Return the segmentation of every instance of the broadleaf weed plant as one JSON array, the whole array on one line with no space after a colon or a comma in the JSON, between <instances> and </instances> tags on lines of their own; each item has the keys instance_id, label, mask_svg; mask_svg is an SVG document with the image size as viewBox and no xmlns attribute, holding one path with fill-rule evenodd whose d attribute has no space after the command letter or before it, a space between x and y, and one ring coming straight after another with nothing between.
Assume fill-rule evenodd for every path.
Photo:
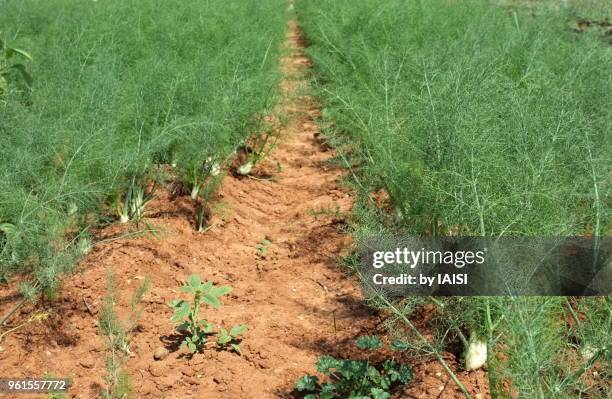
<instances>
[{"instance_id":1,"label":"broadleaf weed plant","mask_svg":"<svg viewBox=\"0 0 612 399\"><path fill-rule=\"evenodd\" d=\"M174 312L170 320L177 325L177 331L184 335L181 345L186 347L191 354L201 351L210 346L215 345L220 348L229 348L237 353L241 354L239 343L243 334L248 331L248 327L244 325L236 325L228 330L213 323L204 318L200 318L201 305L207 305L215 309L221 308L220 297L229 294L233 288L226 286L216 286L210 281L202 282L198 274L193 274L188 277L186 284L180 287L181 292L191 295L191 300L176 299L168 303ZM216 340L209 339L216 336Z\"/></svg>"},{"instance_id":2,"label":"broadleaf weed plant","mask_svg":"<svg viewBox=\"0 0 612 399\"><path fill-rule=\"evenodd\" d=\"M327 381L321 382L316 375L307 375L300 378L296 383L295 387L297 391L305 395L304 399L324 399L357 398L387 399L391 398L392 389L396 386L406 384L412 379L411 367L399 363L394 359L388 359L379 364L373 364L369 359L372 352L382 348L382 341L376 336L364 336L357 339L356 346L369 352L367 360L338 359L330 356L322 356L317 362L317 371L327 377ZM390 349L397 350L397 346L390 345Z\"/></svg>"}]
</instances>

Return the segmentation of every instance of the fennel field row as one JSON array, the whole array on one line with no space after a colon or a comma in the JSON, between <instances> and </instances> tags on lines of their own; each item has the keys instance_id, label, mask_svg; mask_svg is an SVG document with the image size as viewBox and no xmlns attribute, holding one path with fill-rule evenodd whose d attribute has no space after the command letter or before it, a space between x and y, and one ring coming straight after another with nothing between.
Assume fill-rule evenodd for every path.
<instances>
[{"instance_id":1,"label":"fennel field row","mask_svg":"<svg viewBox=\"0 0 612 399\"><path fill-rule=\"evenodd\" d=\"M297 2L297 12L314 66L312 80L324 110L320 123L325 134L339 151L338 161L352 172L351 183L360 194L353 233L357 241L364 237L382 235L553 236L608 236L610 231L612 105L612 50L604 30L578 31L572 28L580 18L609 21L612 9L606 2L507 2L476 0L460 1L348 1L312 0ZM406 341L418 356L450 350L458 341L466 351L473 342L485 344L490 351L487 362L492 397L533 398L606 398L610 393L612 309L610 298L521 297L435 298L408 298L395 304L377 302L396 316L389 333ZM405 323L427 304L437 310L431 326L435 339L432 345L407 332Z\"/></svg>"},{"instance_id":2,"label":"fennel field row","mask_svg":"<svg viewBox=\"0 0 612 399\"><path fill-rule=\"evenodd\" d=\"M70 270L77 258L92 249L92 228L116 221L137 220L159 184L165 179L177 180L196 201L205 201L219 179L219 170L251 133L261 128L262 119L275 103L279 77L277 65L286 23L285 3L281 0L228 2L218 0L196 1L107 1L35 0L17 1L0 1L0 37L4 46L25 51L32 59L14 51L3 52L7 59L0 59L8 85L0 99L0 281L6 281L19 274L32 275L23 282L22 291L30 296L41 290L54 291L61 275ZM33 82L18 78L22 68L9 68L12 62L24 65Z\"/></svg>"}]
</instances>

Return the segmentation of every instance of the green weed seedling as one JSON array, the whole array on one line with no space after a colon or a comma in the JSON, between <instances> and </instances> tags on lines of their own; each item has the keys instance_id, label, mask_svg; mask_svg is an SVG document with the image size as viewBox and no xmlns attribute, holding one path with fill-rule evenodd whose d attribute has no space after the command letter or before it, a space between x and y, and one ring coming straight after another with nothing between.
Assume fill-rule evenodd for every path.
<instances>
[{"instance_id":1,"label":"green weed seedling","mask_svg":"<svg viewBox=\"0 0 612 399\"><path fill-rule=\"evenodd\" d=\"M176 330L185 335L182 345L186 347L192 354L202 350L211 345L216 345L220 348L229 348L241 355L239 344L240 338L249 328L244 325L235 325L229 331L222 327L218 327L205 319L199 319L200 307L205 304L217 309L221 306L219 298L230 293L232 289L230 286L216 286L210 281L202 283L199 275L193 274L188 277L187 283L179 288L182 292L193 295L192 302L184 300L173 300L168 305L175 311L170 322L179 323ZM210 337L217 337L213 342Z\"/></svg>"},{"instance_id":2,"label":"green weed seedling","mask_svg":"<svg viewBox=\"0 0 612 399\"><path fill-rule=\"evenodd\" d=\"M271 241L267 239L263 239L261 242L256 245L256 249L258 257L259 256L264 256L268 254L270 246L272 245Z\"/></svg>"},{"instance_id":3,"label":"green weed seedling","mask_svg":"<svg viewBox=\"0 0 612 399\"><path fill-rule=\"evenodd\" d=\"M228 347L230 348L239 354L242 354L239 346L237 343L240 336L248 331L248 327L244 325L236 325L228 331L223 328L219 328L217 336L217 345L220 347Z\"/></svg>"},{"instance_id":4,"label":"green weed seedling","mask_svg":"<svg viewBox=\"0 0 612 399\"><path fill-rule=\"evenodd\" d=\"M361 336L356 342L356 346L361 349L366 350L374 350L379 349L382 347L382 343L379 337L375 336Z\"/></svg>"},{"instance_id":5,"label":"green weed seedling","mask_svg":"<svg viewBox=\"0 0 612 399\"><path fill-rule=\"evenodd\" d=\"M4 94L8 89L9 82L16 73L28 87L31 87L33 80L26 67L23 63L14 62L14 57L20 57L27 60L32 61L32 57L26 52L20 49L6 46L5 42L0 38L0 95Z\"/></svg>"},{"instance_id":6,"label":"green weed seedling","mask_svg":"<svg viewBox=\"0 0 612 399\"><path fill-rule=\"evenodd\" d=\"M371 364L368 360L349 360L339 359L329 356L321 356L316 365L318 371L328 377L328 381L320 382L318 376L306 375L298 380L295 387L297 391L305 394L304 399L331 399L342 398L363 399L367 398L376 399L389 399L391 395L390 391L395 386L405 384L412 378L411 369L406 365L400 365L393 359L389 359L378 365ZM360 349L372 351L382 348L382 341L377 336L365 336L358 339L356 344ZM397 345L391 345L391 349L398 350Z\"/></svg>"}]
</instances>

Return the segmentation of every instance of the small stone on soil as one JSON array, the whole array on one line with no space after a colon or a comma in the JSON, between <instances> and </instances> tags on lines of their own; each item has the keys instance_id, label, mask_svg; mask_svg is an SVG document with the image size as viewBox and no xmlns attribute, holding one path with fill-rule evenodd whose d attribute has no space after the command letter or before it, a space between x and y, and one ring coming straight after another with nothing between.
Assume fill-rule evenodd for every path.
<instances>
[{"instance_id":1,"label":"small stone on soil","mask_svg":"<svg viewBox=\"0 0 612 399\"><path fill-rule=\"evenodd\" d=\"M162 347L160 347L156 349L153 356L155 360L162 360L166 358L169 354L169 352L166 348Z\"/></svg>"},{"instance_id":2,"label":"small stone on soil","mask_svg":"<svg viewBox=\"0 0 612 399\"><path fill-rule=\"evenodd\" d=\"M190 377L186 377L183 379L187 384L192 385L198 385L201 383L198 380Z\"/></svg>"},{"instance_id":3,"label":"small stone on soil","mask_svg":"<svg viewBox=\"0 0 612 399\"><path fill-rule=\"evenodd\" d=\"M90 358L85 358L81 360L80 359L79 363L81 366L88 369L93 368L94 364L93 360Z\"/></svg>"},{"instance_id":4,"label":"small stone on soil","mask_svg":"<svg viewBox=\"0 0 612 399\"><path fill-rule=\"evenodd\" d=\"M159 377L163 375L164 375L164 371L162 367L159 365L155 364L151 364L149 367L149 372L155 377Z\"/></svg>"}]
</instances>

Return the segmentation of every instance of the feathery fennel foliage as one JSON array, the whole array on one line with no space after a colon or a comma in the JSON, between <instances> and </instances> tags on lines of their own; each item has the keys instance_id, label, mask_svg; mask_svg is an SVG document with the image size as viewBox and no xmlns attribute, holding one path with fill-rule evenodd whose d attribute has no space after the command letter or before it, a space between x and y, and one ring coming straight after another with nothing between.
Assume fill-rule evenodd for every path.
<instances>
[{"instance_id":1,"label":"feathery fennel foliage","mask_svg":"<svg viewBox=\"0 0 612 399\"><path fill-rule=\"evenodd\" d=\"M75 260L81 232L98 223L100 215L114 215L117 198L124 198L136 179L149 175L161 165L175 165L176 174L187 187L193 185L193 171L201 169L209 158L224 159L250 134L258 116L273 106L278 76L276 64L285 27L284 3L280 0L227 2L219 0L145 1L112 1L26 0L0 2L0 26L9 44L28 50L35 60L27 66L36 79L27 99L14 92L7 92L0 106L0 279L17 272L32 273L37 287L53 289L58 283L58 276L70 269ZM124 214L142 218L142 207L126 202Z\"/></svg>"},{"instance_id":2,"label":"feathery fennel foliage","mask_svg":"<svg viewBox=\"0 0 612 399\"><path fill-rule=\"evenodd\" d=\"M580 2L538 2L527 8L522 2L469 1L351 1L311 0L297 2L297 11L309 46L307 51L315 63L313 80L324 107L321 126L339 151L339 158L349 169L362 199L355 209L358 222L354 228L357 237L375 234L530 236L607 235L610 229L609 206L611 183L612 51L602 35L573 33L569 23L579 15L603 20L612 14L610 7L579 9ZM494 397L545 398L606 397L601 385L588 388L581 372L590 370L596 360L610 360L610 306L608 298L596 301L579 299L569 308L565 298L496 298L437 299L411 298L396 306L408 317L424 302L433 302L440 317L433 327L438 331L437 349L448 348L449 338L462 336L465 345L471 333L486 339L489 350L489 374ZM382 189L389 193L392 216L372 206L369 194ZM577 306L584 319L571 328L565 321ZM421 344L412 337L411 347L418 349ZM500 382L510 382L510 392Z\"/></svg>"}]
</instances>

